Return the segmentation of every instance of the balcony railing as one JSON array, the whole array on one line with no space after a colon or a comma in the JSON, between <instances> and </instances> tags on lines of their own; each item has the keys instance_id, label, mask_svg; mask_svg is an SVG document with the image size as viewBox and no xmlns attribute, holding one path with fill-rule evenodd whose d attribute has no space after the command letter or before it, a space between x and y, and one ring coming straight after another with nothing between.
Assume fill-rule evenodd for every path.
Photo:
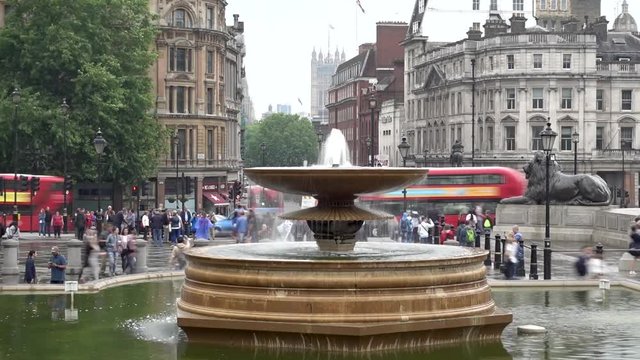
<instances>
[{"instance_id":1,"label":"balcony railing","mask_svg":"<svg viewBox=\"0 0 640 360\"><path fill-rule=\"evenodd\" d=\"M202 159L181 159L177 161L179 169L200 168L225 169L235 169L239 168L240 164L239 160L224 160ZM176 168L176 160L172 159L165 159L160 161L159 166L167 168Z\"/></svg>"},{"instance_id":2,"label":"balcony railing","mask_svg":"<svg viewBox=\"0 0 640 360\"><path fill-rule=\"evenodd\" d=\"M632 159L636 157L640 157L640 149L604 149L600 150L594 150L592 154L593 158L608 158L621 159L624 150L624 156L629 159Z\"/></svg>"},{"instance_id":3,"label":"balcony railing","mask_svg":"<svg viewBox=\"0 0 640 360\"><path fill-rule=\"evenodd\" d=\"M626 63L597 63L597 71L602 72L622 74L638 74L640 67L635 67L636 64Z\"/></svg>"}]
</instances>

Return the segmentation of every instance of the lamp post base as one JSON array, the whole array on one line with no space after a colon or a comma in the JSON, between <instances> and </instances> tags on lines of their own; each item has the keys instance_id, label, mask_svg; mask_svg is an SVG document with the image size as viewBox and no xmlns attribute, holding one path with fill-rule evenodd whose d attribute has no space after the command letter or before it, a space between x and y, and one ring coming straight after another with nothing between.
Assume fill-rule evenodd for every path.
<instances>
[{"instance_id":1,"label":"lamp post base","mask_svg":"<svg viewBox=\"0 0 640 360\"><path fill-rule=\"evenodd\" d=\"M544 280L550 280L551 278L551 256L552 252L551 247L551 242L549 238L545 238L544 243L543 258L543 262Z\"/></svg>"}]
</instances>

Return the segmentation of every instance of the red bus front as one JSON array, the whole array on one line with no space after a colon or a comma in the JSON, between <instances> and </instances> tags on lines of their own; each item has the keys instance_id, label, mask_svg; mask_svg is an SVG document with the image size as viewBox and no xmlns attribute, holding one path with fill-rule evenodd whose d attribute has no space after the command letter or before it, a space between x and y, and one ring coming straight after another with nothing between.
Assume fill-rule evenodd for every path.
<instances>
[{"instance_id":1,"label":"red bus front","mask_svg":"<svg viewBox=\"0 0 640 360\"><path fill-rule=\"evenodd\" d=\"M64 201L64 178L53 176L40 175L18 174L17 189L14 186L14 174L0 174L0 178L4 179L4 191L0 195L0 214L5 225L11 223L13 219L14 204L16 204L20 215L19 222L19 227L22 232L37 232L39 227L38 222L38 214L40 210L48 207L53 215L57 210L63 215ZM20 189L20 176L26 176L30 179L35 176L40 179L40 189L33 196L29 188L25 191ZM67 205L67 209L71 209L72 199L72 195L68 193L66 199Z\"/></svg>"}]
</instances>

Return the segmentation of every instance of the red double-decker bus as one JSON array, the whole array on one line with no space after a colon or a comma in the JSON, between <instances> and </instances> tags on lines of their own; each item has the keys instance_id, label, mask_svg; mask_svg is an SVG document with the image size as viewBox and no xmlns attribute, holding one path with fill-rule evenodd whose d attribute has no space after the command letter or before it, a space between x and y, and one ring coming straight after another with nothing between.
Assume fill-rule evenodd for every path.
<instances>
[{"instance_id":1,"label":"red double-decker bus","mask_svg":"<svg viewBox=\"0 0 640 360\"><path fill-rule=\"evenodd\" d=\"M19 227L22 232L38 232L38 214L40 210L49 207L52 214L58 211L63 215L64 201L64 177L41 175L18 174L17 185L17 191L14 193L14 174L0 174L0 178L3 180L4 188L0 194L0 213L4 217L0 220L7 224L13 222L14 199L17 199L18 210L20 214ZM39 190L33 196L30 190L20 191L20 176L26 176L30 181L33 176L40 178ZM67 196L67 209L71 209L72 199L70 192Z\"/></svg>"},{"instance_id":2,"label":"red double-decker bus","mask_svg":"<svg viewBox=\"0 0 640 360\"><path fill-rule=\"evenodd\" d=\"M484 211L489 210L494 214L499 201L505 198L524 195L526 184L524 174L513 169L502 167L452 167L448 168L428 168L428 177L421 182L408 187L406 191L406 210L416 211L421 215L429 215L433 220L444 214L446 223L457 226L460 214L479 207ZM402 214L405 204L403 189L391 192L361 196L358 201L367 207L385 211L398 217Z\"/></svg>"}]
</instances>

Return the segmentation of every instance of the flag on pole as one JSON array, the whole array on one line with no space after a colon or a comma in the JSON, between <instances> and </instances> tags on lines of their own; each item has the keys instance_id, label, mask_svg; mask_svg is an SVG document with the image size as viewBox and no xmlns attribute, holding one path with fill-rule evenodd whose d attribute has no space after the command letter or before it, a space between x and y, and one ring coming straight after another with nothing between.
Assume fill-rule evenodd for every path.
<instances>
[{"instance_id":1,"label":"flag on pole","mask_svg":"<svg viewBox=\"0 0 640 360\"><path fill-rule=\"evenodd\" d=\"M331 30L335 30L334 26L330 24L328 25Z\"/></svg>"},{"instance_id":2,"label":"flag on pole","mask_svg":"<svg viewBox=\"0 0 640 360\"><path fill-rule=\"evenodd\" d=\"M365 11L361 4L360 0L356 0L356 2L359 7L364 14L365 12Z\"/></svg>"},{"instance_id":3,"label":"flag on pole","mask_svg":"<svg viewBox=\"0 0 640 360\"><path fill-rule=\"evenodd\" d=\"M303 106L303 104L300 98L297 99L301 106Z\"/></svg>"}]
</instances>

